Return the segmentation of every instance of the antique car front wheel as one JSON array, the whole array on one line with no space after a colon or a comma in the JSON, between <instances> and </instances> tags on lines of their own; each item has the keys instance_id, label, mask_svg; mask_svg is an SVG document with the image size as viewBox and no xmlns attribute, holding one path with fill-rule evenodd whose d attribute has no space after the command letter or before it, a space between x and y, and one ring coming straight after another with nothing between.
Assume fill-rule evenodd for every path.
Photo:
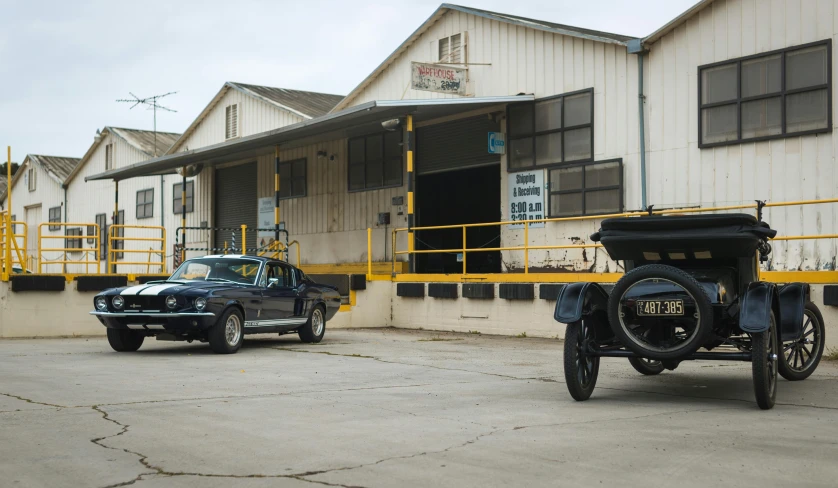
<instances>
[{"instance_id":1,"label":"antique car front wheel","mask_svg":"<svg viewBox=\"0 0 838 488\"><path fill-rule=\"evenodd\" d=\"M758 406L765 411L774 407L776 396L776 387L778 368L778 338L775 318L773 312L770 315L770 328L763 332L751 334L752 372L755 395Z\"/></svg>"},{"instance_id":2,"label":"antique car front wheel","mask_svg":"<svg viewBox=\"0 0 838 488\"><path fill-rule=\"evenodd\" d=\"M230 307L222 314L218 320L208 332L208 339L210 346L215 353L224 354L231 354L237 352L241 347L243 340L243 321L241 312L236 307Z\"/></svg>"},{"instance_id":3,"label":"antique car front wheel","mask_svg":"<svg viewBox=\"0 0 838 488\"><path fill-rule=\"evenodd\" d=\"M799 381L808 378L815 370L822 356L825 342L825 332L823 316L820 311L814 303L810 302L804 306L803 323L800 337L795 340L784 342L779 357L778 370L780 375L788 381Z\"/></svg>"},{"instance_id":4,"label":"antique car front wheel","mask_svg":"<svg viewBox=\"0 0 838 488\"><path fill-rule=\"evenodd\" d=\"M615 285L610 294L607 307L609 323L619 341L638 356L658 360L682 359L693 353L704 344L713 327L713 310L709 297L695 278L683 270L668 265L652 264L638 267L625 274ZM672 307L673 314L639 314L639 303L644 302L661 302Z\"/></svg>"},{"instance_id":5,"label":"antique car front wheel","mask_svg":"<svg viewBox=\"0 0 838 488\"><path fill-rule=\"evenodd\" d=\"M142 333L132 330L107 328L107 334L108 342L113 349L118 352L133 352L138 350L144 342L144 336Z\"/></svg>"},{"instance_id":6,"label":"antique car front wheel","mask_svg":"<svg viewBox=\"0 0 838 488\"><path fill-rule=\"evenodd\" d=\"M591 396L597 380L600 361L599 356L592 356L587 353L588 342L593 338L593 329L586 324L585 319L567 325L564 344L564 374L567 387L572 397L578 401L585 401Z\"/></svg>"},{"instance_id":7,"label":"antique car front wheel","mask_svg":"<svg viewBox=\"0 0 838 488\"><path fill-rule=\"evenodd\" d=\"M324 307L322 305L318 305L313 308L308 320L298 331L298 334L302 342L309 343L319 343L325 335L326 323Z\"/></svg>"},{"instance_id":8,"label":"antique car front wheel","mask_svg":"<svg viewBox=\"0 0 838 488\"><path fill-rule=\"evenodd\" d=\"M637 357L630 357L629 361L636 371L644 375L656 375L665 370L664 364L660 361Z\"/></svg>"}]
</instances>

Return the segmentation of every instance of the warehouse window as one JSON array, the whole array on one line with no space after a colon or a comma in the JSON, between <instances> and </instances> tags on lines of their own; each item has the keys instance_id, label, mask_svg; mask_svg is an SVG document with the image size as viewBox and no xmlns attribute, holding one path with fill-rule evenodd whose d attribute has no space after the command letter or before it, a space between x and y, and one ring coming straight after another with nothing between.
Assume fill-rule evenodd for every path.
<instances>
[{"instance_id":1,"label":"warehouse window","mask_svg":"<svg viewBox=\"0 0 838 488\"><path fill-rule=\"evenodd\" d=\"M306 197L306 159L299 159L293 161L281 162L279 167L280 173L280 198L284 199L289 198Z\"/></svg>"},{"instance_id":2,"label":"warehouse window","mask_svg":"<svg viewBox=\"0 0 838 488\"><path fill-rule=\"evenodd\" d=\"M31 192L36 190L37 186L36 185L37 171L33 168L29 168L27 174L28 186L28 190Z\"/></svg>"},{"instance_id":3,"label":"warehouse window","mask_svg":"<svg viewBox=\"0 0 838 488\"><path fill-rule=\"evenodd\" d=\"M106 238L108 225L107 222L107 214L102 213L95 216L95 223L97 224L99 231L99 235L100 259L104 260L106 258L107 240Z\"/></svg>"},{"instance_id":4,"label":"warehouse window","mask_svg":"<svg viewBox=\"0 0 838 488\"><path fill-rule=\"evenodd\" d=\"M227 105L225 114L226 118L225 129L225 139L232 139L238 137L238 121L239 123L238 114L238 104Z\"/></svg>"},{"instance_id":5,"label":"warehouse window","mask_svg":"<svg viewBox=\"0 0 838 488\"><path fill-rule=\"evenodd\" d=\"M590 160L593 158L593 88L582 91L566 94L539 100L533 103L511 105L508 110L508 117L510 145L508 157L508 171L516 171L538 167Z\"/></svg>"},{"instance_id":6,"label":"warehouse window","mask_svg":"<svg viewBox=\"0 0 838 488\"><path fill-rule=\"evenodd\" d=\"M572 165L549 170L549 217L560 217L617 213L622 211L623 201L623 183L622 160L610 161Z\"/></svg>"},{"instance_id":7,"label":"warehouse window","mask_svg":"<svg viewBox=\"0 0 838 488\"><path fill-rule=\"evenodd\" d=\"M61 206L49 208L48 213L48 223L56 223L61 222ZM48 229L51 230L59 230L61 226L57 225L54 226L49 224Z\"/></svg>"},{"instance_id":8,"label":"warehouse window","mask_svg":"<svg viewBox=\"0 0 838 488\"><path fill-rule=\"evenodd\" d=\"M136 207L136 218L139 219L149 218L153 217L153 189L145 189L137 192Z\"/></svg>"},{"instance_id":9,"label":"warehouse window","mask_svg":"<svg viewBox=\"0 0 838 488\"><path fill-rule=\"evenodd\" d=\"M113 144L107 144L105 147L105 169L110 170L114 168L114 157Z\"/></svg>"},{"instance_id":10,"label":"warehouse window","mask_svg":"<svg viewBox=\"0 0 838 488\"><path fill-rule=\"evenodd\" d=\"M349 191L359 191L387 187L400 186L402 182L402 164L403 156L401 131L392 131L355 138L349 140L349 177Z\"/></svg>"},{"instance_id":11,"label":"warehouse window","mask_svg":"<svg viewBox=\"0 0 838 488\"><path fill-rule=\"evenodd\" d=\"M779 138L831 131L831 41L828 40L699 67L699 93L700 101L699 126L700 148Z\"/></svg>"},{"instance_id":12,"label":"warehouse window","mask_svg":"<svg viewBox=\"0 0 838 488\"><path fill-rule=\"evenodd\" d=\"M87 238L86 240L88 244L94 244L95 242L96 230L96 226L94 225L88 225L86 228L86 234Z\"/></svg>"},{"instance_id":13,"label":"warehouse window","mask_svg":"<svg viewBox=\"0 0 838 488\"><path fill-rule=\"evenodd\" d=\"M457 34L439 39L438 44L438 61L442 63L457 64L467 63L465 54L467 49L465 41L466 37L466 33L459 33Z\"/></svg>"},{"instance_id":14,"label":"warehouse window","mask_svg":"<svg viewBox=\"0 0 838 488\"><path fill-rule=\"evenodd\" d=\"M182 184L178 183L173 185L173 206L174 214L179 215L182 213L182 197L181 192ZM193 198L194 192L194 181L188 181L186 184L186 212L189 213L194 211L194 202Z\"/></svg>"},{"instance_id":15,"label":"warehouse window","mask_svg":"<svg viewBox=\"0 0 838 488\"><path fill-rule=\"evenodd\" d=\"M77 237L75 238L69 238L65 239L65 248L73 250L68 252L80 252L82 245L82 228L67 228L65 231L65 235L69 237Z\"/></svg>"},{"instance_id":16,"label":"warehouse window","mask_svg":"<svg viewBox=\"0 0 838 488\"><path fill-rule=\"evenodd\" d=\"M14 224L11 225L11 233L14 234L17 232L16 227L17 224L12 223ZM16 221L16 215L11 215L11 221L14 222Z\"/></svg>"}]
</instances>

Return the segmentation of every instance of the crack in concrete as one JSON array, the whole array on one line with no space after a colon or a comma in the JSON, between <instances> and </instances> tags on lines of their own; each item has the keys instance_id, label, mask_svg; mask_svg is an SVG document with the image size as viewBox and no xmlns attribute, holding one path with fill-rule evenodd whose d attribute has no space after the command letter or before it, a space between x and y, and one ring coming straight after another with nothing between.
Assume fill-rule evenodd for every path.
<instances>
[{"instance_id":1,"label":"crack in concrete","mask_svg":"<svg viewBox=\"0 0 838 488\"><path fill-rule=\"evenodd\" d=\"M0 395L26 402L32 404L40 405L62 409L65 408L71 408L66 406L61 405L42 402L37 401L19 396L7 393L0 392Z\"/></svg>"}]
</instances>

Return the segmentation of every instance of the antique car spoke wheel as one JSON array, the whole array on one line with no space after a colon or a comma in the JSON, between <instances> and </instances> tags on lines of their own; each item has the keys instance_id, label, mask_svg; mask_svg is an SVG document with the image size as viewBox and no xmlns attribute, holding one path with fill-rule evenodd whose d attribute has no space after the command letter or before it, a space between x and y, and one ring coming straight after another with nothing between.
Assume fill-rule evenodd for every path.
<instances>
[{"instance_id":1,"label":"antique car spoke wheel","mask_svg":"<svg viewBox=\"0 0 838 488\"><path fill-rule=\"evenodd\" d=\"M630 357L629 361L636 371L644 375L658 375L666 369L661 361L644 358L634 357Z\"/></svg>"},{"instance_id":2,"label":"antique car spoke wheel","mask_svg":"<svg viewBox=\"0 0 838 488\"><path fill-rule=\"evenodd\" d=\"M600 360L599 356L591 356L588 352L588 344L593 338L593 330L584 319L578 322L567 325L564 346L564 374L568 390L573 398L578 401L588 400L594 390L597 379Z\"/></svg>"},{"instance_id":3,"label":"antique car spoke wheel","mask_svg":"<svg viewBox=\"0 0 838 488\"><path fill-rule=\"evenodd\" d=\"M767 331L751 334L752 351L752 372L755 395L758 406L765 411L774 407L776 396L776 384L779 360L778 351L778 336L773 311L770 315L770 327Z\"/></svg>"},{"instance_id":4,"label":"antique car spoke wheel","mask_svg":"<svg viewBox=\"0 0 838 488\"><path fill-rule=\"evenodd\" d=\"M800 337L794 340L784 342L782 346L782 352L779 356L778 366L779 374L788 381L799 381L805 379L814 372L822 356L824 347L824 323L823 318L818 308L812 302L805 304L803 316L803 324Z\"/></svg>"}]
</instances>

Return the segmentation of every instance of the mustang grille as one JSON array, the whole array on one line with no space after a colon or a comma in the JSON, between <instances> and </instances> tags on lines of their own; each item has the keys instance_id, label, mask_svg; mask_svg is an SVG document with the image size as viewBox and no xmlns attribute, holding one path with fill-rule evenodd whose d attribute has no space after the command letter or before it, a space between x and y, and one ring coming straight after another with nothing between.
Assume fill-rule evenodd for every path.
<instances>
[{"instance_id":1,"label":"mustang grille","mask_svg":"<svg viewBox=\"0 0 838 488\"><path fill-rule=\"evenodd\" d=\"M123 297L125 301L124 309L127 311L151 310L162 311L165 306L165 297L157 296L129 295Z\"/></svg>"}]
</instances>

